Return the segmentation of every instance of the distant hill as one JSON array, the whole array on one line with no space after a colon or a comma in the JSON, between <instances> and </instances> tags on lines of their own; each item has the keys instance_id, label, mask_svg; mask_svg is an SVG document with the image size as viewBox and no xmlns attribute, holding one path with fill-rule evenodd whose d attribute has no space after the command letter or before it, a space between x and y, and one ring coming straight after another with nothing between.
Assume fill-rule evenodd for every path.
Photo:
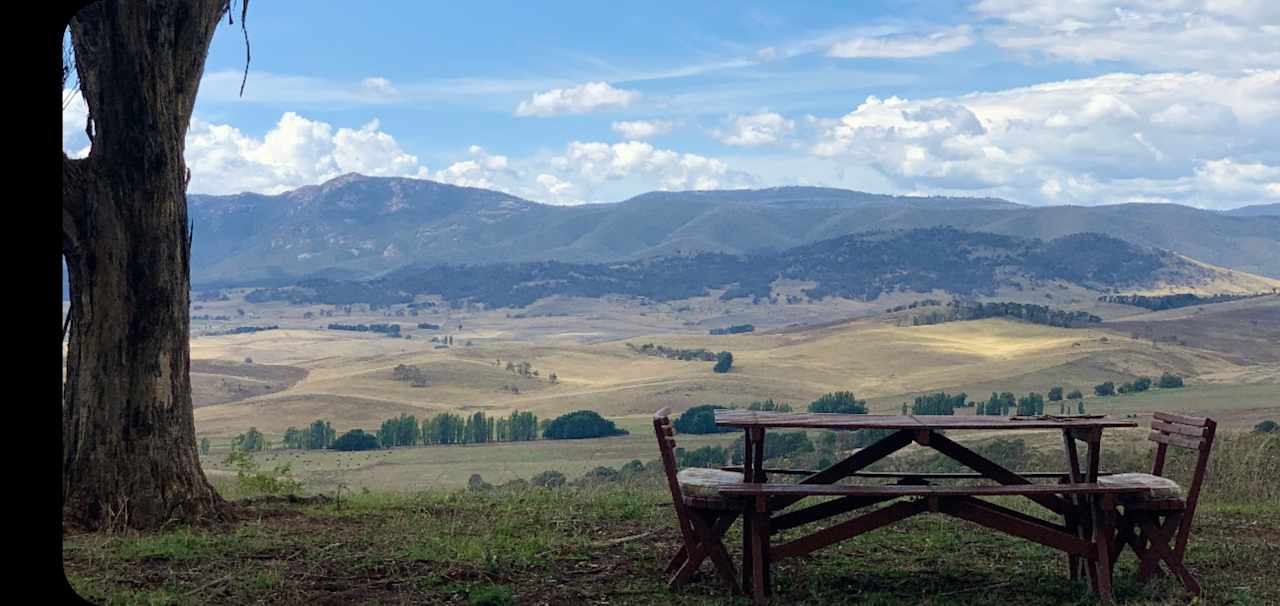
<instances>
[{"instance_id":1,"label":"distant hill","mask_svg":"<svg viewBox=\"0 0 1280 606\"><path fill-rule=\"evenodd\" d=\"M828 188L799 187L691 192L650 192L622 202L565 207L540 204L495 191L403 178L377 178L348 174L325 183L276 195L188 196L193 224L192 280L195 287L285 284L308 278L340 280L367 278L413 264L518 262L552 260L577 263L630 260L704 252L740 255L781 250L855 233L946 226L967 230L1050 240L1074 233L1103 233L1135 244L1172 250L1210 264L1280 278L1280 216L1239 216L1169 204L1132 204L1092 207L1029 207L998 199L892 196Z\"/></svg>"},{"instance_id":2,"label":"distant hill","mask_svg":"<svg viewBox=\"0 0 1280 606\"><path fill-rule=\"evenodd\" d=\"M1264 204L1247 206L1225 211L1225 214L1232 216L1241 217L1272 216L1280 216L1280 203L1273 203L1269 204Z\"/></svg>"},{"instance_id":3,"label":"distant hill","mask_svg":"<svg viewBox=\"0 0 1280 606\"><path fill-rule=\"evenodd\" d=\"M440 295L452 304L479 303L491 307L521 307L553 295L588 297L623 295L665 301L704 296L709 290L725 289L720 299L777 300L773 282L782 279L814 282L804 293L810 300L831 297L869 301L896 290L923 293L940 290L959 295L993 295L999 288L1072 284L1102 292L1172 283L1193 283L1215 279L1215 271L1174 253L1143 247L1102 234L1082 233L1047 241L941 227L843 236L782 251L742 255L711 253L628 262L577 264L556 261L407 267L370 281L308 280L293 286L253 290L246 298L250 302L281 300L296 303L392 305L411 302L419 295Z\"/></svg>"}]
</instances>

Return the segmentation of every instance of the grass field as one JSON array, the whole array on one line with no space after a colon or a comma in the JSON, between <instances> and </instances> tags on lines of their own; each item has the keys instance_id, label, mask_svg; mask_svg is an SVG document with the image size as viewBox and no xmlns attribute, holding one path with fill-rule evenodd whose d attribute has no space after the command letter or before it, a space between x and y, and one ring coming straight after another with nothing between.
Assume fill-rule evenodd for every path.
<instances>
[{"instance_id":1,"label":"grass field","mask_svg":"<svg viewBox=\"0 0 1280 606\"><path fill-rule=\"evenodd\" d=\"M677 594L664 588L662 569L679 544L669 497L654 481L577 488L482 492L432 492L407 495L358 495L319 505L260 504L241 508L241 521L217 528L175 528L160 533L68 536L64 539L65 571L76 592L99 604L234 604L257 603L360 604L747 604L747 599L728 596L713 574L705 573ZM925 515L775 566L775 604L1093 604L1084 584L1067 580L1064 557L1046 548L940 516ZM1280 602L1274 572L1280 565L1280 508L1271 504L1208 502L1200 507L1186 560L1205 588L1202 604L1262 605ZM1117 567L1116 598L1123 605L1187 604L1188 596L1166 578L1142 587L1135 582L1136 559L1125 553ZM735 562L740 561L741 540L735 524L726 541Z\"/></svg>"},{"instance_id":2,"label":"grass field","mask_svg":"<svg viewBox=\"0 0 1280 606\"><path fill-rule=\"evenodd\" d=\"M1130 312L1121 319L1086 329L1064 329L997 319L914 327L902 313L808 326L761 326L758 333L712 337L701 326L680 328L688 313L622 303L575 308L583 303L562 302L507 318L492 312L453 311L421 320L444 324L448 331L412 331L415 339L392 339L363 333L317 330L329 318L302 320L303 309L277 305L249 307L257 317L240 322L279 323L285 329L241 335L196 338L192 345L198 435L211 438L213 450L203 461L211 476L227 473L223 462L232 436L255 426L278 444L285 428L325 418L340 432L353 428L376 429L384 419L407 413L422 419L438 412L505 414L512 410L531 410L544 419L576 409L595 409L633 432L631 436L596 440L467 446L403 448L372 453L273 451L259 455L269 464L289 463L301 479L328 490L340 484L379 491L462 487L473 472L496 484L554 468L574 477L600 464L614 467L634 459L646 461L656 457L647 416L663 405L679 411L700 403L744 405L769 397L801 407L824 392L849 389L867 400L872 413L895 413L915 396L940 389L984 400L991 392L1045 393L1054 385L1085 392L1088 412L1141 417L1159 409L1211 415L1229 428L1250 428L1262 419L1280 417L1280 349L1267 339L1280 323L1280 297L1263 298L1159 312ZM687 362L637 354L626 343L733 351L736 363L728 375L713 374L710 362ZM1092 397L1092 386L1106 380L1121 382L1166 371L1187 377L1187 388L1105 398ZM429 388L392 380L392 369L399 364L417 365L431 379ZM1187 346L1132 337L1146 329L1181 335ZM530 362L540 376L524 378L504 369L507 362ZM444 332L454 335L454 347L436 350L429 337ZM688 440L689 447L731 440L731 435ZM357 315L347 323L388 321L386 317ZM546 377L554 371L560 380L553 385Z\"/></svg>"}]
</instances>

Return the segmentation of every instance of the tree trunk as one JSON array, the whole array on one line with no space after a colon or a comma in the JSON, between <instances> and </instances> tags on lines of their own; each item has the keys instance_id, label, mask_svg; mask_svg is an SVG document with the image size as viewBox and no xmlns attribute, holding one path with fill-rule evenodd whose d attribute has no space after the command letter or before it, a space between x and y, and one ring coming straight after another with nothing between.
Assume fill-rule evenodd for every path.
<instances>
[{"instance_id":1,"label":"tree trunk","mask_svg":"<svg viewBox=\"0 0 1280 606\"><path fill-rule=\"evenodd\" d=\"M193 522L222 516L226 507L200 469L195 436L189 372L189 253L184 140L212 34L227 7L226 0L101 0L85 8L71 21L71 36L82 93L89 109L91 152L84 160L63 159L63 252L68 266L71 295L71 326L63 399L63 520L87 528L154 528L169 522Z\"/></svg>"}]
</instances>

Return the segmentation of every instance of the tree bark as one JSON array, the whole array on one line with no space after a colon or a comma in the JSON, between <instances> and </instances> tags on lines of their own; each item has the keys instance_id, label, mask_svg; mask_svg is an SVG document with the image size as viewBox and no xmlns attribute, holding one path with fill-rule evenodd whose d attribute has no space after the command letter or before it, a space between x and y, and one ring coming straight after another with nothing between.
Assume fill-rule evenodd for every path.
<instances>
[{"instance_id":1,"label":"tree bark","mask_svg":"<svg viewBox=\"0 0 1280 606\"><path fill-rule=\"evenodd\" d=\"M91 117L91 152L85 160L64 159L63 212L63 253L68 266L71 300L71 326L63 398L63 521L87 528L155 528L170 522L196 522L224 516L225 506L200 469L195 435L189 371L189 263L190 245L185 188L184 140L213 32L227 8L226 0L101 0L82 9L70 23L80 87Z\"/></svg>"}]
</instances>

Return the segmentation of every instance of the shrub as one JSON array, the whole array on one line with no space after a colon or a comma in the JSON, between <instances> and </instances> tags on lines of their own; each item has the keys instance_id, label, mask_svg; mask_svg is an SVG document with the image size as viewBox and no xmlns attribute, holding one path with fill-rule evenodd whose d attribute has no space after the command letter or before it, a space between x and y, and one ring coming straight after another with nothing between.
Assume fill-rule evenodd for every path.
<instances>
[{"instance_id":1,"label":"shrub","mask_svg":"<svg viewBox=\"0 0 1280 606\"><path fill-rule=\"evenodd\" d=\"M806 432L801 431L771 433L765 441L764 458L766 460L815 451L814 447ZM731 446L732 454L732 463L737 466L743 462L743 437L738 437Z\"/></svg>"},{"instance_id":2,"label":"shrub","mask_svg":"<svg viewBox=\"0 0 1280 606\"><path fill-rule=\"evenodd\" d=\"M241 492L245 494L285 495L290 494L295 494L301 489L302 483L291 476L291 466L287 464L278 465L269 472L261 471L257 463L249 452L244 450L233 450L224 462L230 465L236 470L238 486Z\"/></svg>"},{"instance_id":3,"label":"shrub","mask_svg":"<svg viewBox=\"0 0 1280 606\"><path fill-rule=\"evenodd\" d=\"M1074 400L1083 398L1083 393L1078 389L1073 389L1072 391L1066 394L1066 398Z\"/></svg>"},{"instance_id":4,"label":"shrub","mask_svg":"<svg viewBox=\"0 0 1280 606\"><path fill-rule=\"evenodd\" d=\"M808 408L809 412L824 413L867 414L865 400L858 400L851 391L840 391L826 394L811 403Z\"/></svg>"},{"instance_id":5,"label":"shrub","mask_svg":"<svg viewBox=\"0 0 1280 606\"><path fill-rule=\"evenodd\" d=\"M251 427L248 431L233 438L232 445L232 450L255 451L265 450L270 447L270 443L266 439L255 427Z\"/></svg>"},{"instance_id":6,"label":"shrub","mask_svg":"<svg viewBox=\"0 0 1280 606\"><path fill-rule=\"evenodd\" d=\"M584 484L617 481L620 477L620 473L616 470L606 466L599 466L585 473L580 482Z\"/></svg>"},{"instance_id":7,"label":"shrub","mask_svg":"<svg viewBox=\"0 0 1280 606\"><path fill-rule=\"evenodd\" d=\"M637 459L634 459L629 462L619 467L618 471L621 476L628 478L643 474L645 470L643 462Z\"/></svg>"},{"instance_id":8,"label":"shrub","mask_svg":"<svg viewBox=\"0 0 1280 606\"><path fill-rule=\"evenodd\" d=\"M1059 401L1063 399L1063 387L1060 386L1056 386L1051 388L1048 392L1048 401Z\"/></svg>"},{"instance_id":9,"label":"shrub","mask_svg":"<svg viewBox=\"0 0 1280 606\"><path fill-rule=\"evenodd\" d=\"M368 433L361 429L354 429L345 433L334 441L330 448L341 451L354 451L375 450L381 448L376 435Z\"/></svg>"},{"instance_id":10,"label":"shrub","mask_svg":"<svg viewBox=\"0 0 1280 606\"><path fill-rule=\"evenodd\" d=\"M770 398L763 401L757 401L753 402L748 406L748 410L755 411L764 411L791 412L792 408L789 404L775 401Z\"/></svg>"},{"instance_id":11,"label":"shrub","mask_svg":"<svg viewBox=\"0 0 1280 606\"><path fill-rule=\"evenodd\" d=\"M1152 384L1152 379L1148 377L1140 377L1133 382L1133 392L1142 392L1148 390Z\"/></svg>"},{"instance_id":12,"label":"shrub","mask_svg":"<svg viewBox=\"0 0 1280 606\"><path fill-rule=\"evenodd\" d=\"M575 439L601 437L629 434L626 430L620 429L611 421L606 420L594 411L581 410L565 414L549 422L543 432L544 439Z\"/></svg>"},{"instance_id":13,"label":"shrub","mask_svg":"<svg viewBox=\"0 0 1280 606\"><path fill-rule=\"evenodd\" d=\"M717 426L714 421L714 409L725 409L726 407L714 404L704 404L691 407L672 423L674 427L679 433L696 434L725 433L737 430L729 427Z\"/></svg>"},{"instance_id":14,"label":"shrub","mask_svg":"<svg viewBox=\"0 0 1280 606\"><path fill-rule=\"evenodd\" d=\"M1111 396L1116 394L1114 382L1110 381L1094 386L1095 394L1099 396Z\"/></svg>"},{"instance_id":15,"label":"shrub","mask_svg":"<svg viewBox=\"0 0 1280 606\"><path fill-rule=\"evenodd\" d=\"M1161 388L1180 388L1184 386L1183 380L1180 376L1166 372L1161 375L1157 386Z\"/></svg>"},{"instance_id":16,"label":"shrub","mask_svg":"<svg viewBox=\"0 0 1280 606\"><path fill-rule=\"evenodd\" d=\"M724 448L719 446L710 445L699 448L690 452L686 452L682 449L677 450L677 462L680 467L695 467L718 468L725 464L726 456L726 452Z\"/></svg>"},{"instance_id":17,"label":"shrub","mask_svg":"<svg viewBox=\"0 0 1280 606\"><path fill-rule=\"evenodd\" d=\"M468 489L471 490L483 491L493 489L492 485L482 479L481 475L477 473L473 473L469 478L468 483Z\"/></svg>"},{"instance_id":18,"label":"shrub","mask_svg":"<svg viewBox=\"0 0 1280 606\"><path fill-rule=\"evenodd\" d=\"M717 355L717 362L713 369L714 372L719 373L727 373L733 365L733 356L731 352L723 351Z\"/></svg>"},{"instance_id":19,"label":"shrub","mask_svg":"<svg viewBox=\"0 0 1280 606\"><path fill-rule=\"evenodd\" d=\"M1274 433L1280 430L1280 424L1273 420L1264 420L1256 425L1254 428L1254 432L1259 433Z\"/></svg>"},{"instance_id":20,"label":"shrub","mask_svg":"<svg viewBox=\"0 0 1280 606\"><path fill-rule=\"evenodd\" d=\"M549 470L540 473L532 478L531 483L536 486L548 488L556 488L564 485L566 481L565 475L559 471Z\"/></svg>"}]
</instances>

